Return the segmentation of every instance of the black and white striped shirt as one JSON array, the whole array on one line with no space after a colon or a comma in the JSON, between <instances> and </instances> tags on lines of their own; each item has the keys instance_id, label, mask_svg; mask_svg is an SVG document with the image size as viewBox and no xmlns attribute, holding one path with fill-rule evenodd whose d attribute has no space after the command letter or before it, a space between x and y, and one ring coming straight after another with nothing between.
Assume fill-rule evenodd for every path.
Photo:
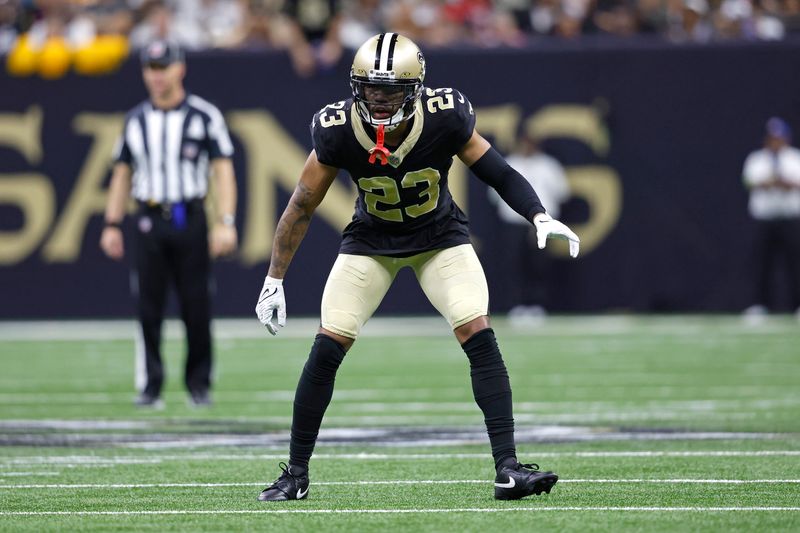
<instances>
[{"instance_id":1,"label":"black and white striped shirt","mask_svg":"<svg viewBox=\"0 0 800 533\"><path fill-rule=\"evenodd\" d=\"M126 117L123 132L115 150L115 162L127 163L133 169L132 184L132 194L135 199L145 202L170 203L203 198L207 192L210 161L219 157L230 158L233 154L233 145L222 114L214 105L195 95L190 94L177 107L167 110L156 109L148 99L131 110Z\"/></svg>"}]
</instances>

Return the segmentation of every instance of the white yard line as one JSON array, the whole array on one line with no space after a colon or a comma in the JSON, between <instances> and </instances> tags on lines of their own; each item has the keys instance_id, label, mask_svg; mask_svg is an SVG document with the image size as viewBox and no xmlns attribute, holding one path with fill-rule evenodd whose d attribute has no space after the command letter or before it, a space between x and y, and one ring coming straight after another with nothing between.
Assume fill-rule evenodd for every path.
<instances>
[{"instance_id":1,"label":"white yard line","mask_svg":"<svg viewBox=\"0 0 800 533\"><path fill-rule=\"evenodd\" d=\"M0 490L35 489L141 489L164 488L215 488L264 486L265 482L233 482L231 483L153 483L131 484L22 484L6 485L0 484ZM800 484L800 479L758 479L752 480L732 479L643 479L561 479L558 483L595 484ZM313 486L359 486L432 485L475 484L491 484L491 480L374 480L372 481L329 481L313 482Z\"/></svg>"},{"instance_id":2,"label":"white yard line","mask_svg":"<svg viewBox=\"0 0 800 533\"><path fill-rule=\"evenodd\" d=\"M44 476L58 476L62 474L59 472L36 472L31 471L27 472L0 472L0 478L7 477L21 477Z\"/></svg>"},{"instance_id":3,"label":"white yard line","mask_svg":"<svg viewBox=\"0 0 800 533\"><path fill-rule=\"evenodd\" d=\"M430 508L402 509L242 509L220 510L154 510L132 511L0 511L0 516L94 516L167 515L218 515L241 514L403 514L475 513L540 512L586 511L623 512L799 512L800 507L754 506L705 507L696 506L688 507L630 507L588 506L584 507L572 506L559 507L551 506L549 507L514 507L492 508L446 508L442 509Z\"/></svg>"},{"instance_id":4,"label":"white yard line","mask_svg":"<svg viewBox=\"0 0 800 533\"><path fill-rule=\"evenodd\" d=\"M287 460L286 453L266 454L221 454L203 453L169 454L149 454L145 456L126 456L108 457L67 455L63 456L21 456L0 458L0 466L23 465L77 465L156 464L167 461L208 460L246 461L269 460ZM627 457L634 458L671 457L793 457L800 456L800 450L767 450L747 451L711 450L709 451L609 451L587 452L539 452L526 454L540 458L574 457L579 458L616 458ZM353 453L320 453L314 455L314 460L429 460L452 459L487 459L488 453L413 453L409 454Z\"/></svg>"}]
</instances>

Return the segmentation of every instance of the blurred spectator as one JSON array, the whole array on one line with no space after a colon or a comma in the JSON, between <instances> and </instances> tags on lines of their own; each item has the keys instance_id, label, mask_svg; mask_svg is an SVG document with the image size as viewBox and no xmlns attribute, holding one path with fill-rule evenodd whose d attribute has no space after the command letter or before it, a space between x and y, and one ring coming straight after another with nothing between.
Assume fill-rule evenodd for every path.
<instances>
[{"instance_id":1,"label":"blurred spectator","mask_svg":"<svg viewBox=\"0 0 800 533\"><path fill-rule=\"evenodd\" d=\"M783 20L788 13L784 13L782 9L782 3L778 0L755 0L753 6L753 17L755 38L766 40L779 40L785 38L786 30Z\"/></svg>"},{"instance_id":2,"label":"blurred spectator","mask_svg":"<svg viewBox=\"0 0 800 533\"><path fill-rule=\"evenodd\" d=\"M776 3L778 6L777 12L780 12L780 17L788 32L800 32L800 0L778 0Z\"/></svg>"},{"instance_id":3,"label":"blurred spectator","mask_svg":"<svg viewBox=\"0 0 800 533\"><path fill-rule=\"evenodd\" d=\"M586 21L591 6L589 0L539 0L531 3L525 11L515 7L513 11L520 28L524 31L535 36L555 36L567 38L574 38L583 34Z\"/></svg>"},{"instance_id":4,"label":"blurred spectator","mask_svg":"<svg viewBox=\"0 0 800 533\"><path fill-rule=\"evenodd\" d=\"M757 264L756 273L756 293L753 305L745 310L745 316L758 317L765 314L773 303L770 292L780 262L784 262L788 272L791 302L800 319L800 150L791 146L791 132L787 122L773 116L767 123L764 147L751 153L745 161L743 172L744 182L750 192L749 211L756 224L756 238L754 258Z\"/></svg>"},{"instance_id":5,"label":"blurred spectator","mask_svg":"<svg viewBox=\"0 0 800 533\"><path fill-rule=\"evenodd\" d=\"M503 46L516 47L523 46L526 42L526 37L520 29L514 16L510 10L496 9L485 9L474 14L472 22L473 35L472 42L477 45L485 47L492 47Z\"/></svg>"},{"instance_id":6,"label":"blurred spectator","mask_svg":"<svg viewBox=\"0 0 800 533\"><path fill-rule=\"evenodd\" d=\"M593 16L593 22L596 28L604 33L624 37L628 37L635 34L639 31L639 23L638 14L636 10L636 2L629 0L596 0L595 9Z\"/></svg>"},{"instance_id":7,"label":"blurred spectator","mask_svg":"<svg viewBox=\"0 0 800 533\"><path fill-rule=\"evenodd\" d=\"M350 50L357 50L370 36L384 32L385 13L382 8L380 0L351 0L344 3L341 12L341 18L338 30L338 39L343 47Z\"/></svg>"},{"instance_id":8,"label":"blurred spectator","mask_svg":"<svg viewBox=\"0 0 800 533\"><path fill-rule=\"evenodd\" d=\"M146 3L142 9L142 18L131 31L129 38L132 47L137 49L142 48L150 42L159 39L166 39L181 43L186 48L186 41L174 37L171 32L173 13L163 2L157 0Z\"/></svg>"},{"instance_id":9,"label":"blurred spectator","mask_svg":"<svg viewBox=\"0 0 800 533\"><path fill-rule=\"evenodd\" d=\"M133 48L143 48L146 44L155 40L164 39L175 42L188 49L223 48L232 48L242 42L246 33L246 21L249 5L243 0L151 0L144 3L141 8L142 18L131 33L130 41Z\"/></svg>"},{"instance_id":10,"label":"blurred spectator","mask_svg":"<svg viewBox=\"0 0 800 533\"><path fill-rule=\"evenodd\" d=\"M175 23L181 26L187 26L193 30L200 32L202 47L218 48L230 47L237 42L239 33L244 21L247 7L243 0L173 0L175 7Z\"/></svg>"},{"instance_id":11,"label":"blurred spectator","mask_svg":"<svg viewBox=\"0 0 800 533\"><path fill-rule=\"evenodd\" d=\"M534 2L529 11L528 20L530 24L529 28L534 33L541 35L546 35L551 34L555 26L560 10L560 0L541 0L537 2Z\"/></svg>"},{"instance_id":12,"label":"blurred spectator","mask_svg":"<svg viewBox=\"0 0 800 533\"><path fill-rule=\"evenodd\" d=\"M550 281L551 259L544 250L538 249L535 228L506 204L494 190L489 188L489 200L497 204L497 215L504 224L500 237L505 258L504 262L506 285L514 290L510 297L514 304L509 313L510 319L520 322L540 319L546 316L547 286ZM509 165L518 171L534 186L543 205L551 217L559 218L561 204L570 197L569 185L562 165L554 158L541 151L538 140L530 134L522 134L516 151L507 158Z\"/></svg>"},{"instance_id":13,"label":"blurred spectator","mask_svg":"<svg viewBox=\"0 0 800 533\"><path fill-rule=\"evenodd\" d=\"M678 42L686 42L686 41L703 43L711 41L713 34L713 27L709 21L709 6L707 0L668 0L668 20L667 35L670 40Z\"/></svg>"},{"instance_id":14,"label":"blurred spectator","mask_svg":"<svg viewBox=\"0 0 800 533\"><path fill-rule=\"evenodd\" d=\"M667 2L664 0L639 0L636 4L636 10L640 33L653 34L657 33L663 34L668 26L668 15Z\"/></svg>"},{"instance_id":15,"label":"blurred spectator","mask_svg":"<svg viewBox=\"0 0 800 533\"><path fill-rule=\"evenodd\" d=\"M444 46L460 41L463 35L463 29L452 19L446 17L440 1L433 0L399 0L393 3L387 15L387 30L404 35L419 43L429 47Z\"/></svg>"},{"instance_id":16,"label":"blurred spectator","mask_svg":"<svg viewBox=\"0 0 800 533\"><path fill-rule=\"evenodd\" d=\"M12 49L17 33L16 23L19 16L18 3L16 0L0 0L0 55L8 53Z\"/></svg>"},{"instance_id":17,"label":"blurred spectator","mask_svg":"<svg viewBox=\"0 0 800 533\"><path fill-rule=\"evenodd\" d=\"M791 33L800 33L800 0L329 0L0 0L0 54L11 53L17 45L25 48L16 64L27 66L32 60L25 55L37 54L51 37L61 38L72 53L107 35L127 37L135 49L155 39L170 39L191 50L214 48L269 48L287 50L297 73L305 77L339 63L344 49L354 49L369 36L386 30L403 34L429 48L465 45L482 47L523 46L543 37L573 40L588 34L626 38L646 34L678 42L704 43L720 39L778 40Z\"/></svg>"},{"instance_id":18,"label":"blurred spectator","mask_svg":"<svg viewBox=\"0 0 800 533\"><path fill-rule=\"evenodd\" d=\"M588 0L561 0L554 27L554 35L568 39L573 39L578 37L583 34L583 29L590 7Z\"/></svg>"},{"instance_id":19,"label":"blurred spectator","mask_svg":"<svg viewBox=\"0 0 800 533\"><path fill-rule=\"evenodd\" d=\"M277 41L278 27L281 23L279 12L272 0L250 0L247 4L247 11L245 16L236 41L231 47L247 49L259 49L275 46Z\"/></svg>"},{"instance_id":20,"label":"blurred spectator","mask_svg":"<svg viewBox=\"0 0 800 533\"><path fill-rule=\"evenodd\" d=\"M284 11L286 15L287 35L286 45L290 53L296 70L302 75L310 75L318 68L326 69L338 62L342 55L343 50L339 36L339 28L341 20L339 0L284 0Z\"/></svg>"},{"instance_id":21,"label":"blurred spectator","mask_svg":"<svg viewBox=\"0 0 800 533\"><path fill-rule=\"evenodd\" d=\"M753 7L750 0L723 0L713 16L713 20L715 37L722 39L729 39L744 38L751 39L755 38L755 33L753 17Z\"/></svg>"}]
</instances>

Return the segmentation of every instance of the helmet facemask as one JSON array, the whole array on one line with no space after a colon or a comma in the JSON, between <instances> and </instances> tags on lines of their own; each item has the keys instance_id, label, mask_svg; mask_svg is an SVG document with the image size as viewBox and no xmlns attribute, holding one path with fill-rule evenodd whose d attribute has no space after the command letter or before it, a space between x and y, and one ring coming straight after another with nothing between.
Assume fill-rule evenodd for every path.
<instances>
[{"instance_id":1,"label":"helmet facemask","mask_svg":"<svg viewBox=\"0 0 800 533\"><path fill-rule=\"evenodd\" d=\"M408 120L414 115L414 107L422 92L422 82L416 79L402 80L371 80L351 75L351 87L357 113L363 121L376 128L382 124L386 132L392 131L403 122Z\"/></svg>"}]
</instances>

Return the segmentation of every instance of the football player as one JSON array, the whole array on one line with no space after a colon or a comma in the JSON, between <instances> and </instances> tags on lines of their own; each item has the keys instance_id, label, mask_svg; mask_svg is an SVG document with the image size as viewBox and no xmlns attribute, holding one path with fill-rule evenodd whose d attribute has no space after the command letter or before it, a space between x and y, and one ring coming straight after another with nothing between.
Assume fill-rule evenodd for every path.
<instances>
[{"instance_id":1,"label":"football player","mask_svg":"<svg viewBox=\"0 0 800 533\"><path fill-rule=\"evenodd\" d=\"M475 400L483 412L496 468L495 491L496 499L516 499L550 490L559 477L532 464L519 464L515 450L511 391L508 374L488 319L488 288L482 267L470 241L466 216L455 203L448 188L448 170L457 155L477 177L493 187L510 206L535 225L540 249L551 236L568 240L571 257L578 256L579 239L567 226L548 216L533 189L475 129L475 113L465 94L450 88L430 89L423 86L426 68L424 56L411 40L393 32L371 37L355 54L350 76L352 97L326 106L314 115L311 127L313 145L297 186L277 226L269 270L255 308L259 319L274 336L286 320L283 279L314 212L341 168L347 171L359 189L353 221L345 228L338 256L329 275L322 298L321 325L300 378L295 395L288 466L281 462L282 475L258 495L261 501L306 499L309 488L308 466L326 408L331 400L336 372L365 322L372 316L401 267L412 267L426 296L449 323L468 358Z\"/></svg>"}]
</instances>

